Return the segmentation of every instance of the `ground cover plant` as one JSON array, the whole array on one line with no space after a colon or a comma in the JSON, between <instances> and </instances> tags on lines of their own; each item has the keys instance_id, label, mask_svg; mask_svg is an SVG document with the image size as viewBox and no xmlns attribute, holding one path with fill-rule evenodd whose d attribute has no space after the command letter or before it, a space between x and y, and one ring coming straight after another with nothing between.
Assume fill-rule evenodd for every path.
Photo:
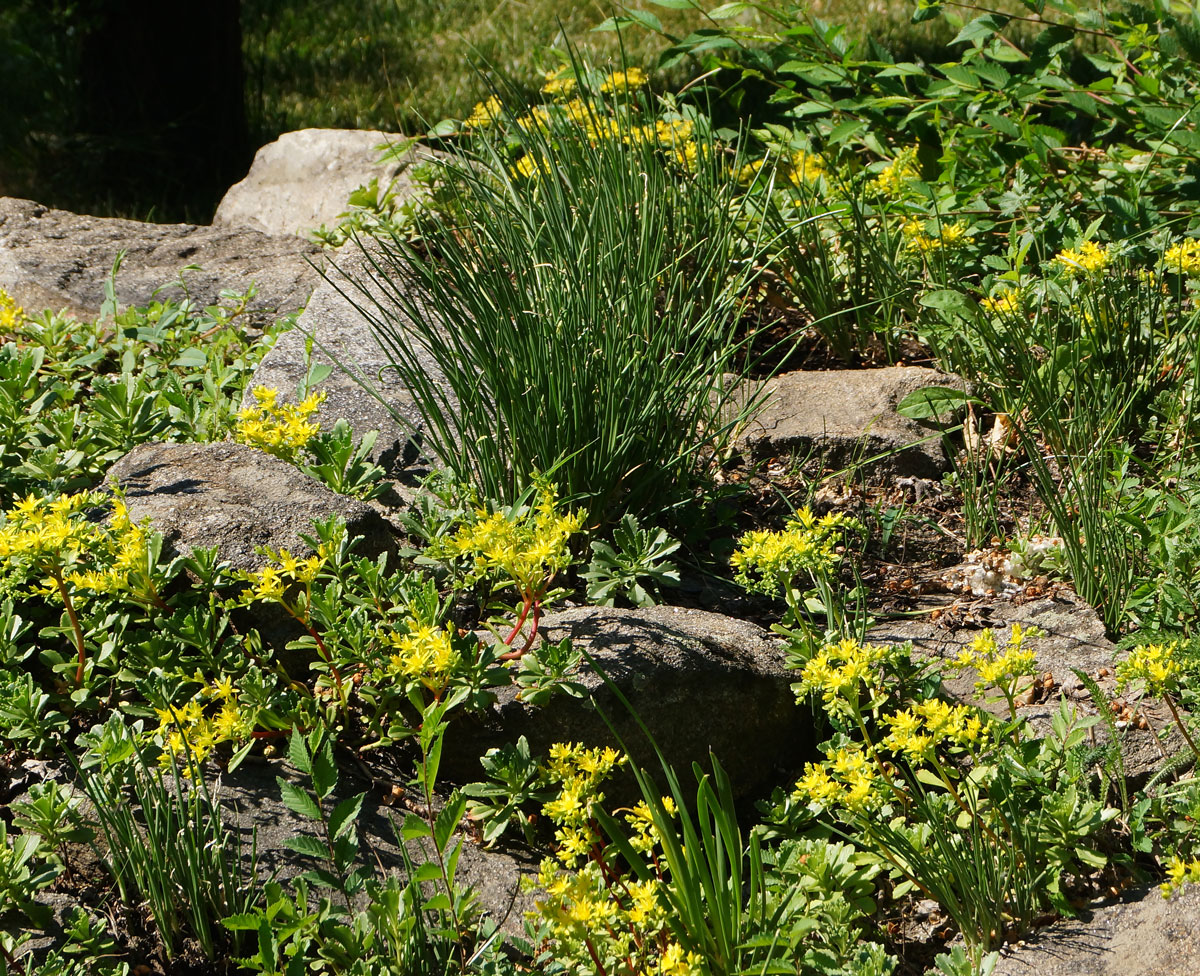
<instances>
[{"instance_id":1,"label":"ground cover plant","mask_svg":"<svg viewBox=\"0 0 1200 976\"><path fill-rule=\"evenodd\" d=\"M1150 880L1171 893L1200 878L1195 562L1196 228L1196 26L1188 9L1032 4L1013 14L923 3L915 19L940 19L952 35L935 60L900 60L883 44L785 5L658 3L701 18L678 32L649 9L619 12L604 26L646 32L686 83L567 51L533 98L497 79L492 94L428 134L449 153L415 203L392 207L386 186L356 195L343 225L319 236L362 251L371 281L345 282L416 396L436 477L405 518L408 537L400 553L364 558L335 518L305 527L304 550L267 549L256 569L233 572L214 549L176 555L102 483L111 461L147 439L235 439L288 461L342 493L385 499L369 432L319 425L313 372L297 392L245 387L270 339L245 325L245 295L202 310L185 301L119 310L112 295L96 323L26 311L0 292L0 665L0 733L6 770L31 762L45 774L0 817L0 959L12 972L235 972L679 974L988 973L1002 947L1103 892ZM816 511L816 483L785 499L785 518L741 495L740 531L718 521L716 496L739 477L728 436L755 404L736 398L730 376L761 378L806 356L853 367L920 358L971 380L917 391L899 409L939 424L958 461L943 493L959 493L958 539L995 546L1093 604L1122 649L1110 691L1081 670L1091 703L1061 701L1037 724L1022 709L1042 683L1036 630L981 630L956 659L938 660L866 636L890 606L867 569L905 518L899 506ZM797 699L821 740L756 807L741 802L722 755L686 770L635 763L653 744L558 742L540 755L524 737L482 755L475 783L446 771L455 727L508 693L535 709L578 694L583 648L544 639L544 615L567 600L645 605L688 597L685 584L719 572L755 595L757 613L785 641ZM500 933L461 874L466 845L506 845L518 836L543 858L522 937ZM300 873L271 873L248 826L228 819L216 779L265 762L272 793L307 826L288 841ZM368 855L366 799L390 783L400 871ZM1162 762L1134 790L1124 746L1160 701ZM905 928L919 899L935 904L942 931L913 952ZM948 695L956 675L968 675L974 695ZM54 918L50 894L72 903Z\"/></svg>"}]
</instances>

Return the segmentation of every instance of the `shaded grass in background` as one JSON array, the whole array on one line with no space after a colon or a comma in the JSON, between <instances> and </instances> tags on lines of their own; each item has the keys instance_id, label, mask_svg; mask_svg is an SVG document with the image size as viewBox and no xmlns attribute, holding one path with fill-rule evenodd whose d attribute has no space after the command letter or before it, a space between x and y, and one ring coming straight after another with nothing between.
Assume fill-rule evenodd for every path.
<instances>
[{"instance_id":1,"label":"shaded grass in background","mask_svg":"<svg viewBox=\"0 0 1200 976\"><path fill-rule=\"evenodd\" d=\"M611 13L611 6L598 0L454 0L368 0L361 4L248 0L242 6L248 106L252 133L263 142L283 132L307 126L376 128L416 134L445 117L463 117L491 91L479 68L486 65L532 93L542 86L544 70L559 63L547 49L564 50L569 42L587 59L620 61L620 42L614 34L590 32ZM661 45L655 38L644 34L624 38L628 63L651 67ZM686 33L701 21L695 13L665 11L664 24Z\"/></svg>"}]
</instances>

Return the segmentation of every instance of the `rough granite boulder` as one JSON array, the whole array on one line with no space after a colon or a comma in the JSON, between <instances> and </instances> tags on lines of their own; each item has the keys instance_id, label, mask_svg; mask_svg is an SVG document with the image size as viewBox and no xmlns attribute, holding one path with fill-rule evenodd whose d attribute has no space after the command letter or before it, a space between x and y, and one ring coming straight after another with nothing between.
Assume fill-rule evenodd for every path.
<instances>
[{"instance_id":1,"label":"rough granite boulder","mask_svg":"<svg viewBox=\"0 0 1200 976\"><path fill-rule=\"evenodd\" d=\"M412 394L390 368L391 362L372 325L355 304L377 317L381 314L375 302L390 308L396 307L367 273L371 262L359 247L350 243L338 251L336 261L314 292L295 330L282 334L258 366L244 397L243 406L253 405L252 389L260 384L280 391L280 402L294 402L296 392L313 364L332 365L330 374L311 388L327 395L315 417L326 429L339 419L347 419L358 438L371 429L380 431L370 458L394 474L417 457L412 438L422 425ZM441 374L437 367L418 346L416 353L426 364L425 373L433 382ZM400 328L409 319L396 308L395 313ZM377 393L377 397L363 387L365 383Z\"/></svg>"},{"instance_id":2,"label":"rough granite boulder","mask_svg":"<svg viewBox=\"0 0 1200 976\"><path fill-rule=\"evenodd\" d=\"M877 369L788 372L768 381L761 391L765 398L762 408L738 437L739 448L753 458L760 459L791 455L804 465L831 471L861 463L874 472L919 477L940 477L950 466L936 430L895 413L897 404L908 394L927 385L961 385L961 380L928 368L897 366Z\"/></svg>"},{"instance_id":3,"label":"rough granite boulder","mask_svg":"<svg viewBox=\"0 0 1200 976\"><path fill-rule=\"evenodd\" d=\"M134 448L110 468L110 479L123 489L131 518L137 521L148 517L155 528L164 535L164 551L182 553L198 546L218 546L221 555L234 569L255 570L266 563L255 547L285 548L302 557L313 551L299 538L301 533L312 535L312 520L337 515L345 520L349 536L362 536L357 553L373 557L395 546L389 527L374 509L362 502L335 493L294 466L250 446L228 442L204 444L148 443Z\"/></svg>"},{"instance_id":4,"label":"rough granite boulder","mask_svg":"<svg viewBox=\"0 0 1200 976\"><path fill-rule=\"evenodd\" d=\"M434 156L426 147L415 145L397 159L380 162L379 146L404 142L404 136L378 131L310 128L284 134L258 150L247 176L225 193L212 220L215 227L246 228L273 235L303 235L323 225L332 225L347 208L349 195L375 178L381 191L391 184L394 193L402 197L413 188L410 171L413 164Z\"/></svg>"},{"instance_id":5,"label":"rough granite boulder","mask_svg":"<svg viewBox=\"0 0 1200 976\"><path fill-rule=\"evenodd\" d=\"M156 224L122 219L85 216L49 208L29 200L0 197L0 285L28 310L63 309L82 320L96 317L104 300L104 287L119 251L126 252L116 284L116 297L121 306L149 304L157 296L183 298L178 279L183 271L188 293L200 307L218 303L221 290L245 292L253 282L258 291L250 304L251 322L261 328L275 317L302 309L319 278L310 262L321 260L319 247L295 237L274 237L253 231L180 224ZM198 265L200 270L182 271L189 265Z\"/></svg>"},{"instance_id":6,"label":"rough granite boulder","mask_svg":"<svg viewBox=\"0 0 1200 976\"><path fill-rule=\"evenodd\" d=\"M992 976L1182 976L1200 971L1200 886L1191 885L1167 901L1158 889L1130 891L1119 901L1087 908L1078 919L1060 921L1034 934L1026 943L1000 959Z\"/></svg>"},{"instance_id":7,"label":"rough granite boulder","mask_svg":"<svg viewBox=\"0 0 1200 976\"><path fill-rule=\"evenodd\" d=\"M797 676L785 667L781 644L756 625L704 611L662 606L648 609L578 608L549 615L542 620L539 639L556 642L570 637L575 647L587 651L630 703L684 783L693 783L689 769L693 761L707 768L710 749L719 758L740 795L752 795L774 780L780 770L796 768L814 746L810 721L789 687ZM479 755L525 735L534 754L545 754L554 742L580 742L591 746L617 744L611 730L589 699L556 695L544 708L529 707L508 687L483 719L467 718L452 727L447 736L442 768L469 779L480 777ZM594 667L585 661L572 677L591 693L638 763L660 777L658 762L638 725ZM631 779L605 790L613 802L630 800Z\"/></svg>"}]
</instances>

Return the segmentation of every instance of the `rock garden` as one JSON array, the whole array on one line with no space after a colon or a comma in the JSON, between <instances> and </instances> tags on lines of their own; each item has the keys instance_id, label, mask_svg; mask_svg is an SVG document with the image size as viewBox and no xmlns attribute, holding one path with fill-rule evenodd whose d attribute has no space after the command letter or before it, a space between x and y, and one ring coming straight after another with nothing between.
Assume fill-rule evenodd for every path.
<instances>
[{"instance_id":1,"label":"rock garden","mask_svg":"<svg viewBox=\"0 0 1200 976\"><path fill-rule=\"evenodd\" d=\"M1197 88L1200 33L1190 10L1032 3L1009 12L921 2L914 19L944 18L955 36L932 60L909 61L792 6L704 5L707 28L671 35L653 12L692 0L656 0L600 26L661 37L663 75L565 53L535 93L493 79L493 96L415 138L378 131L303 129L265 146L206 227L84 216L5 196L0 208L0 971L32 974L569 973L589 976L1175 974L1200 966L1200 745L1200 535L1196 405L1200 368Z\"/></svg>"}]
</instances>

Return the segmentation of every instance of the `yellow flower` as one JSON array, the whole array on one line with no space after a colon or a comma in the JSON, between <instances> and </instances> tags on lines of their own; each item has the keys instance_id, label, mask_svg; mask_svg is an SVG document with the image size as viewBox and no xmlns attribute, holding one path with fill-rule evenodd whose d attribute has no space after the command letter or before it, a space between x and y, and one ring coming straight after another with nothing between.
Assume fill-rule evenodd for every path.
<instances>
[{"instance_id":1,"label":"yellow flower","mask_svg":"<svg viewBox=\"0 0 1200 976\"><path fill-rule=\"evenodd\" d=\"M539 175L546 167L545 161L537 156L528 153L519 159L516 165L510 168L510 174L517 179L532 179Z\"/></svg>"},{"instance_id":2,"label":"yellow flower","mask_svg":"<svg viewBox=\"0 0 1200 976\"><path fill-rule=\"evenodd\" d=\"M1166 881L1162 884L1160 889L1164 897L1168 897L1186 883L1200 883L1200 860L1185 861L1177 856L1173 856L1169 859L1166 871Z\"/></svg>"},{"instance_id":3,"label":"yellow flower","mask_svg":"<svg viewBox=\"0 0 1200 976\"><path fill-rule=\"evenodd\" d=\"M547 581L572 563L569 540L582 529L584 515L581 511L559 514L554 486L547 486L540 491L537 504L532 511L510 513L477 511L473 522L462 526L446 546L450 555L472 557L474 564L473 578L482 579L491 576L507 577L524 594L534 593L542 589Z\"/></svg>"},{"instance_id":4,"label":"yellow flower","mask_svg":"<svg viewBox=\"0 0 1200 976\"><path fill-rule=\"evenodd\" d=\"M942 250L959 248L967 241L966 229L959 224L947 223L939 226L936 237L926 233L924 222L912 217L902 225L902 234L906 239L906 246L909 250L924 254L929 254Z\"/></svg>"},{"instance_id":5,"label":"yellow flower","mask_svg":"<svg viewBox=\"0 0 1200 976\"><path fill-rule=\"evenodd\" d=\"M867 186L867 191L890 197L900 196L910 182L918 179L920 175L916 165L916 148L909 148L903 150Z\"/></svg>"},{"instance_id":6,"label":"yellow flower","mask_svg":"<svg viewBox=\"0 0 1200 976\"><path fill-rule=\"evenodd\" d=\"M571 95L577 87L577 79L573 74L563 75L558 72L548 72L545 76L545 82L540 91L553 97L566 97Z\"/></svg>"},{"instance_id":7,"label":"yellow flower","mask_svg":"<svg viewBox=\"0 0 1200 976\"><path fill-rule=\"evenodd\" d=\"M742 536L731 559L739 583L748 589L771 595L785 593L795 576L803 571L813 575L824 575L832 571L842 558L838 550L843 530L861 526L857 521L839 513L816 519L808 508L803 508L790 520L782 532L752 531ZM758 574L759 579L755 580L750 573Z\"/></svg>"},{"instance_id":8,"label":"yellow flower","mask_svg":"<svg viewBox=\"0 0 1200 976\"><path fill-rule=\"evenodd\" d=\"M610 72L600 85L600 91L608 93L626 93L632 90L647 85L648 77L642 69L635 67Z\"/></svg>"},{"instance_id":9,"label":"yellow flower","mask_svg":"<svg viewBox=\"0 0 1200 976\"><path fill-rule=\"evenodd\" d=\"M6 290L0 287L0 331L11 331L16 329L17 325L25 316L24 311Z\"/></svg>"},{"instance_id":10,"label":"yellow flower","mask_svg":"<svg viewBox=\"0 0 1200 976\"><path fill-rule=\"evenodd\" d=\"M701 959L695 951L685 951L677 942L671 942L663 952L659 962L659 971L662 976L699 976Z\"/></svg>"},{"instance_id":11,"label":"yellow flower","mask_svg":"<svg viewBox=\"0 0 1200 976\"><path fill-rule=\"evenodd\" d=\"M1076 249L1066 249L1057 254L1053 261L1070 277L1081 275L1099 275L1111 264L1112 258L1110 251L1106 246L1101 246L1091 241L1085 241Z\"/></svg>"},{"instance_id":12,"label":"yellow flower","mask_svg":"<svg viewBox=\"0 0 1200 976\"><path fill-rule=\"evenodd\" d=\"M1169 270L1181 275L1195 275L1200 274L1200 240L1187 239L1179 243L1171 245L1165 252L1163 256L1163 262Z\"/></svg>"},{"instance_id":13,"label":"yellow flower","mask_svg":"<svg viewBox=\"0 0 1200 976\"><path fill-rule=\"evenodd\" d=\"M251 391L258 405L239 411L234 436L238 442L253 446L293 463L302 449L319 431L320 425L309 420L325 399L326 393L313 393L297 404L278 405L278 391L259 385Z\"/></svg>"},{"instance_id":14,"label":"yellow flower","mask_svg":"<svg viewBox=\"0 0 1200 976\"><path fill-rule=\"evenodd\" d=\"M813 183L825 174L825 167L824 160L818 155L802 150L796 150L788 160L786 167L786 176L794 184L798 186L807 183Z\"/></svg>"},{"instance_id":15,"label":"yellow flower","mask_svg":"<svg viewBox=\"0 0 1200 976\"><path fill-rule=\"evenodd\" d=\"M1117 665L1116 672L1118 693L1131 682L1140 679L1144 681L1147 693L1157 696L1173 693L1184 670L1177 658L1178 645L1174 643L1162 644L1140 645L1132 650L1126 660Z\"/></svg>"},{"instance_id":16,"label":"yellow flower","mask_svg":"<svg viewBox=\"0 0 1200 976\"><path fill-rule=\"evenodd\" d=\"M402 633L388 633L386 639L396 652L390 657L390 663L395 670L405 677L418 679L431 688L442 685L461 659L452 644L452 630L450 625L440 629L431 623L419 621L410 617L405 621L406 631Z\"/></svg>"},{"instance_id":17,"label":"yellow flower","mask_svg":"<svg viewBox=\"0 0 1200 976\"><path fill-rule=\"evenodd\" d=\"M1021 306L1019 289L1008 289L992 297L986 297L980 300L981 307L990 312L1003 315L1018 312Z\"/></svg>"},{"instance_id":18,"label":"yellow flower","mask_svg":"<svg viewBox=\"0 0 1200 976\"><path fill-rule=\"evenodd\" d=\"M499 119L502 113L502 104L500 98L493 95L484 101L476 104L472 112L465 121L464 125L469 128L479 128L488 126Z\"/></svg>"}]
</instances>

